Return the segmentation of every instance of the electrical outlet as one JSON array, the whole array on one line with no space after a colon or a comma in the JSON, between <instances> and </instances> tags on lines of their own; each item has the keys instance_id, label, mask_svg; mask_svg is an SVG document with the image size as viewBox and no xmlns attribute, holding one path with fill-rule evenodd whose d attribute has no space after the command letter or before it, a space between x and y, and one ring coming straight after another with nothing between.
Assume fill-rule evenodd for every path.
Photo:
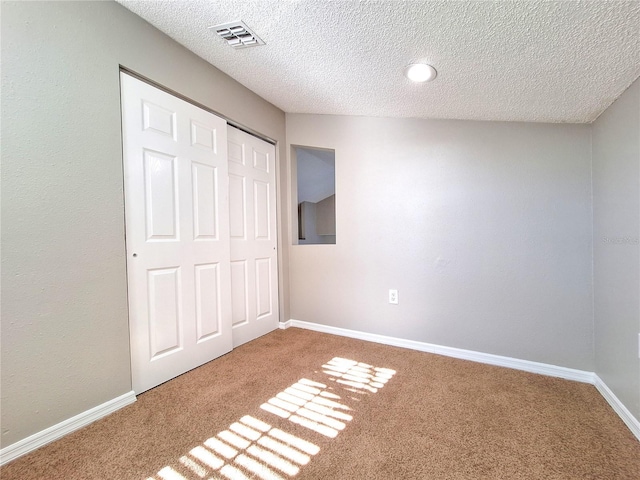
<instances>
[{"instance_id":1,"label":"electrical outlet","mask_svg":"<svg viewBox=\"0 0 640 480\"><path fill-rule=\"evenodd\" d=\"M389 303L392 304L398 304L398 290L392 289L390 289L389 292Z\"/></svg>"}]
</instances>

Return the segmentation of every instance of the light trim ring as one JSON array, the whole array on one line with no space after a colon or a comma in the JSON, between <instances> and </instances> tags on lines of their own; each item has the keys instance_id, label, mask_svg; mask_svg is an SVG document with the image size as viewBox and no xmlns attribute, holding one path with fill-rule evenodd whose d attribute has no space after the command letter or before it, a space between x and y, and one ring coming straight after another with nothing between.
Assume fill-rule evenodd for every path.
<instances>
[{"instance_id":1,"label":"light trim ring","mask_svg":"<svg viewBox=\"0 0 640 480\"><path fill-rule=\"evenodd\" d=\"M422 83L434 80L437 75L436 69L432 66L427 64L421 63L414 63L416 64L411 64L406 67L405 72L406 77L410 80L417 83Z\"/></svg>"}]
</instances>

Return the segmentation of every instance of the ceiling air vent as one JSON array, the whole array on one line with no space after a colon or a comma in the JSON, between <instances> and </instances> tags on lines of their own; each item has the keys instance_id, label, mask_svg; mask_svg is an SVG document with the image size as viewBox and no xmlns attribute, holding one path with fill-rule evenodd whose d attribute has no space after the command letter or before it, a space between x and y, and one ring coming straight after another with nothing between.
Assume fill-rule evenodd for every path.
<instances>
[{"instance_id":1,"label":"ceiling air vent","mask_svg":"<svg viewBox=\"0 0 640 480\"><path fill-rule=\"evenodd\" d=\"M243 21L236 21L209 27L209 28L225 40L231 47L238 49L261 45L265 44Z\"/></svg>"}]
</instances>

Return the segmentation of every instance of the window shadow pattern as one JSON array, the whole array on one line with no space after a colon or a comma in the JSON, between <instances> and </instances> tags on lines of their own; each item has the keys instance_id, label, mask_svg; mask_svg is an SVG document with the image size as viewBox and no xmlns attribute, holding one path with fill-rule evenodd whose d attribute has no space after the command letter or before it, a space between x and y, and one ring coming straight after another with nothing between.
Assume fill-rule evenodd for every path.
<instances>
[{"instance_id":1,"label":"window shadow pattern","mask_svg":"<svg viewBox=\"0 0 640 480\"><path fill-rule=\"evenodd\" d=\"M367 396L379 392L396 373L393 369L377 367L350 359L335 357L320 367L326 378L326 383L303 378L275 395L260 406L261 416L245 415L226 429L207 439L184 454L174 463L163 468L145 480L247 480L256 478L262 480L284 480L294 478L320 451L320 447L307 438L302 438L299 433L302 429L296 428L298 436L286 431L282 426L283 419L312 432L330 441L338 436L357 415L357 410L346 404L356 404ZM277 422L281 427L274 426Z\"/></svg>"}]
</instances>

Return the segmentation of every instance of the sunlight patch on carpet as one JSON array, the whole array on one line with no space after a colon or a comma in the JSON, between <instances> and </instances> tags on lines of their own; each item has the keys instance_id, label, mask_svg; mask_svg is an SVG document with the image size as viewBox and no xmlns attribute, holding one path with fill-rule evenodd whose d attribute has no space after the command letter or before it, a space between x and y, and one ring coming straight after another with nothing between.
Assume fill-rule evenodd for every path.
<instances>
[{"instance_id":1,"label":"sunlight patch on carpet","mask_svg":"<svg viewBox=\"0 0 640 480\"><path fill-rule=\"evenodd\" d=\"M320 447L309 441L275 427L263 420L246 415L226 429L193 448L174 465L168 465L146 480L247 480L255 478L262 480L283 480L293 477L320 452ZM322 366L322 372L327 375L327 384L304 378L278 393L260 406L263 412L291 422L329 439L336 438L354 418L354 412L335 391L340 390L357 394L361 397L348 397L353 401L361 401L363 395L375 394L395 375L395 371L344 358L336 357Z\"/></svg>"}]
</instances>

